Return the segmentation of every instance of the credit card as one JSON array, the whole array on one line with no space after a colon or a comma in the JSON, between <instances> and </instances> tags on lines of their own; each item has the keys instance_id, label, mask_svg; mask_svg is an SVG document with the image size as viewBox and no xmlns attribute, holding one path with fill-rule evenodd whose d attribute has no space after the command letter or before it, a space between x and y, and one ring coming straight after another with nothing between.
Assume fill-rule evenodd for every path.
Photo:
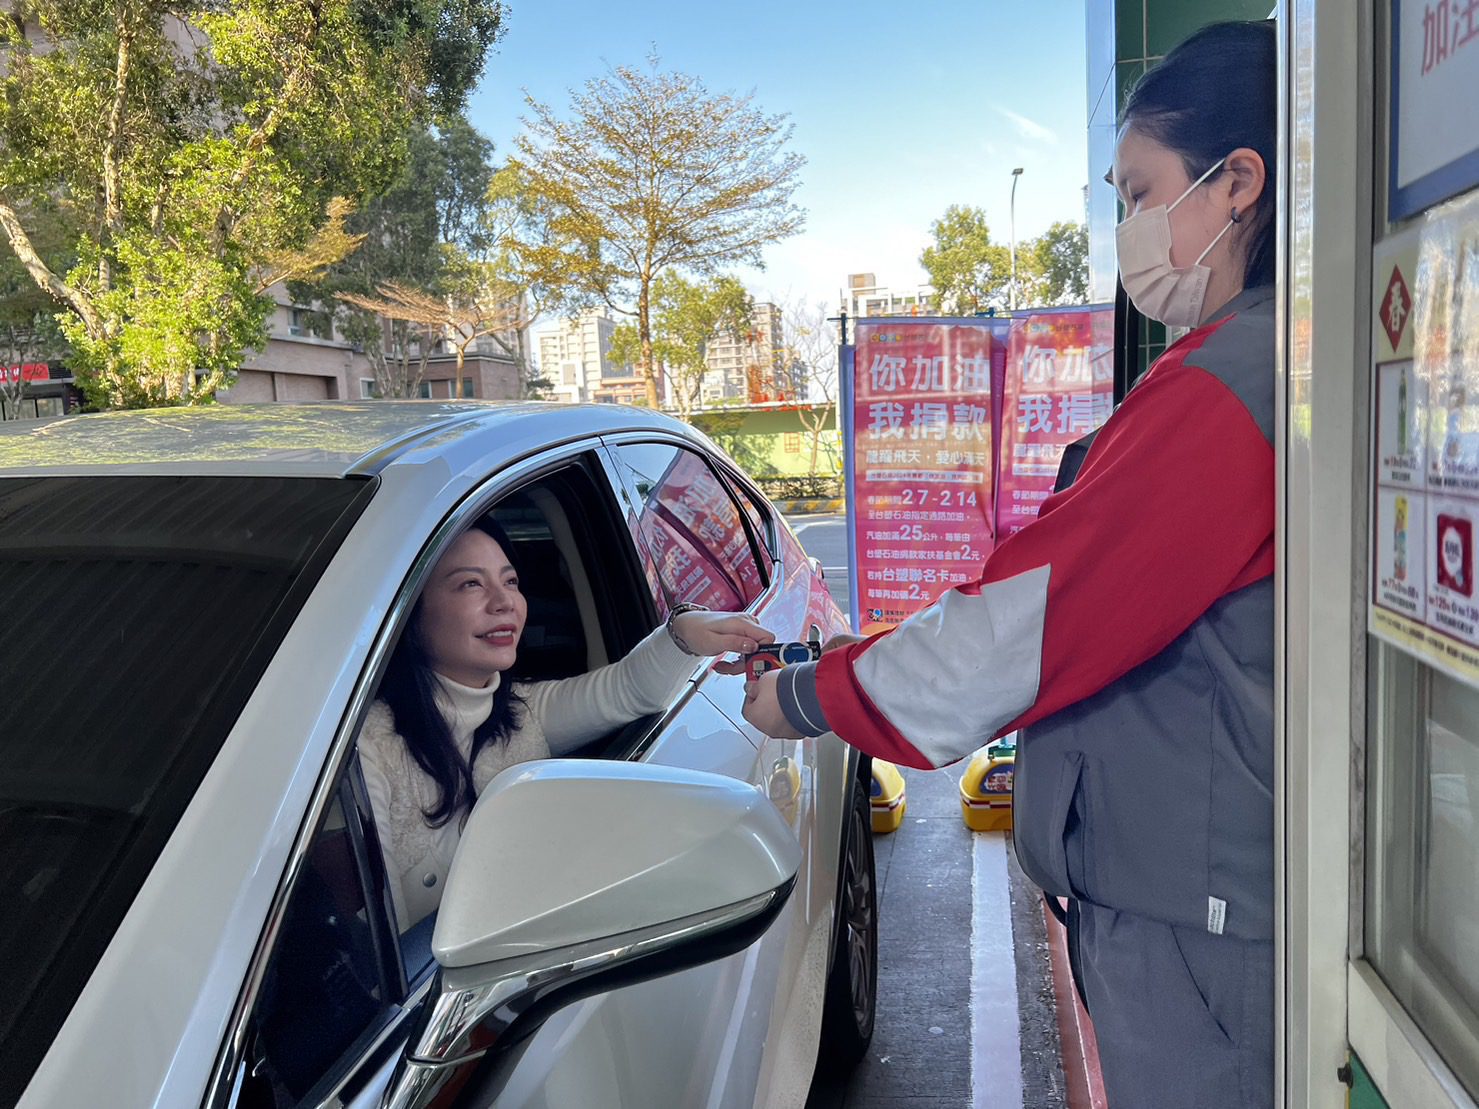
<instances>
[{"instance_id":1,"label":"credit card","mask_svg":"<svg viewBox=\"0 0 1479 1109\"><path fill-rule=\"evenodd\" d=\"M792 664L818 660L822 654L820 644L796 641L782 643L761 644L754 652L743 654L748 678L753 681L766 672Z\"/></svg>"}]
</instances>

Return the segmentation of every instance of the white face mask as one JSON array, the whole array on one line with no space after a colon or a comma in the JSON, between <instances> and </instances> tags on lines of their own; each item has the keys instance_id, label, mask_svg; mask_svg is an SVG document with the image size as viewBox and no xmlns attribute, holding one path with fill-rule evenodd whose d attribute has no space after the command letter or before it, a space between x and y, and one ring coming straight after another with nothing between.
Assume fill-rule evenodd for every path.
<instances>
[{"instance_id":1,"label":"white face mask","mask_svg":"<svg viewBox=\"0 0 1479 1109\"><path fill-rule=\"evenodd\" d=\"M1234 223L1231 219L1190 267L1175 268L1171 260L1171 229L1168 214L1220 167L1226 159L1221 159L1202 175L1171 206L1160 205L1135 213L1118 224L1116 230L1117 255L1121 279L1128 296L1143 315L1174 327L1194 327L1200 323L1204 298L1212 271L1201 262Z\"/></svg>"}]
</instances>

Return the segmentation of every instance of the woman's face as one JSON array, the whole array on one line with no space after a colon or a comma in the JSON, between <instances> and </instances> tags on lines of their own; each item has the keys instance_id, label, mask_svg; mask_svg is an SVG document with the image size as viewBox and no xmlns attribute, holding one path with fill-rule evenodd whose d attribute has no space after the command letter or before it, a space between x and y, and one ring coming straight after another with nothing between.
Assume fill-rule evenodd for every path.
<instances>
[{"instance_id":1,"label":"woman's face","mask_svg":"<svg viewBox=\"0 0 1479 1109\"><path fill-rule=\"evenodd\" d=\"M1152 207L1174 205L1192 183L1180 155L1127 125L1120 134L1110 180L1122 199L1127 216ZM1228 223L1230 210L1227 199L1220 197L1219 178L1215 176L1189 194L1169 214L1172 241L1171 262L1177 268L1191 266ZM1203 264L1216 271L1227 267L1232 235L1223 238L1203 260Z\"/></svg>"},{"instance_id":2,"label":"woman's face","mask_svg":"<svg viewBox=\"0 0 1479 1109\"><path fill-rule=\"evenodd\" d=\"M437 673L460 684L475 687L487 686L495 674L509 669L515 661L517 646L527 615L527 602L519 590L517 576L500 544L481 530L471 529L456 540L438 562L421 599L419 630L430 664Z\"/></svg>"}]
</instances>

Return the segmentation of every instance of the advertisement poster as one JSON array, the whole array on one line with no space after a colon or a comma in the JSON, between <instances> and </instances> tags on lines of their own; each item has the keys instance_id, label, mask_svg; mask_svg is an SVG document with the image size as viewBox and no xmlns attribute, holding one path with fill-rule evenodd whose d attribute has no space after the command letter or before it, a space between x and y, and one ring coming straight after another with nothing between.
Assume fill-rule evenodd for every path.
<instances>
[{"instance_id":1,"label":"advertisement poster","mask_svg":"<svg viewBox=\"0 0 1479 1109\"><path fill-rule=\"evenodd\" d=\"M1390 151L1389 214L1392 221L1402 220L1479 183L1479 112L1451 110L1454 105L1473 102L1474 89L1479 86L1479 5L1470 0L1393 0L1391 11Z\"/></svg>"},{"instance_id":2,"label":"advertisement poster","mask_svg":"<svg viewBox=\"0 0 1479 1109\"><path fill-rule=\"evenodd\" d=\"M1479 682L1479 591L1475 584L1475 546L1479 533L1479 201L1469 200L1430 213L1419 228L1382 243L1376 258L1373 304L1371 590L1367 621L1371 632L1463 680Z\"/></svg>"},{"instance_id":3,"label":"advertisement poster","mask_svg":"<svg viewBox=\"0 0 1479 1109\"><path fill-rule=\"evenodd\" d=\"M1111 413L1113 401L1113 309L1097 309L1057 310L1020 316L1012 321L1002 397L1000 470L996 498L996 534L1000 540L1009 537L1034 519L1042 503L1051 493L1065 447L1101 426Z\"/></svg>"},{"instance_id":4,"label":"advertisement poster","mask_svg":"<svg viewBox=\"0 0 1479 1109\"><path fill-rule=\"evenodd\" d=\"M10 385L20 382L44 382L48 380L50 372L48 363L43 363L0 364L0 385Z\"/></svg>"},{"instance_id":5,"label":"advertisement poster","mask_svg":"<svg viewBox=\"0 0 1479 1109\"><path fill-rule=\"evenodd\" d=\"M858 321L855 334L849 409L849 489L855 625L866 634L898 623L954 586L974 580L993 547L994 381L1000 374L1005 347L1000 337L1007 321L984 319Z\"/></svg>"}]
</instances>

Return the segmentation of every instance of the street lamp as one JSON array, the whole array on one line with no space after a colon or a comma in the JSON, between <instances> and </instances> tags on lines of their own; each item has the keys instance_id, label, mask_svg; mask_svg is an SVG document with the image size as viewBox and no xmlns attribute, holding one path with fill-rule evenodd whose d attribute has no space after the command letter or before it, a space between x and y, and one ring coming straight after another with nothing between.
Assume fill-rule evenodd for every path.
<instances>
[{"instance_id":1,"label":"street lamp","mask_svg":"<svg viewBox=\"0 0 1479 1109\"><path fill-rule=\"evenodd\" d=\"M1011 282L1009 290L1009 309L1015 312L1016 306L1017 278L1015 243L1015 219L1014 214L1015 192L1019 178L1023 171L1022 166L1011 169L1012 185L1009 209L1010 217L1010 236Z\"/></svg>"}]
</instances>

